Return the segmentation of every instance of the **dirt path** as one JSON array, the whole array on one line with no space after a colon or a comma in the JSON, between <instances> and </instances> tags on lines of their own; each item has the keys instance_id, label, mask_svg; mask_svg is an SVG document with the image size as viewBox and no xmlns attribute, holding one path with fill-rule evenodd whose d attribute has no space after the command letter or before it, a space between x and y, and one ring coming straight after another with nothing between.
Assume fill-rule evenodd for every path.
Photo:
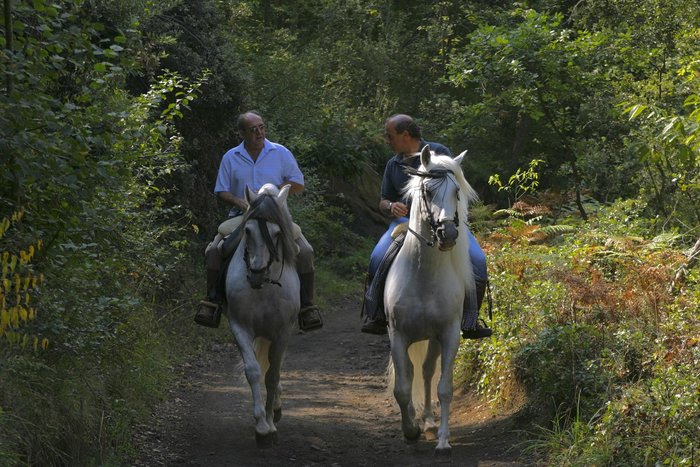
<instances>
[{"instance_id":1,"label":"dirt path","mask_svg":"<svg viewBox=\"0 0 700 467\"><path fill-rule=\"evenodd\" d=\"M234 373L239 357L233 344L214 345L209 355L186 366L183 378L166 403L159 407L154 425L142 431L143 456L133 465L146 466L381 466L417 466L437 464L433 453L436 442L422 439L416 444L406 444L401 433L398 407L386 392L384 374L388 357L389 342L386 336L371 336L359 332L359 303L348 298L331 305L331 311L325 313L325 327L305 334L295 330L283 369L283 418L278 424L279 443L264 451L255 446L250 390L243 376ZM452 466L519 466L516 434L511 418L493 416L488 408L464 395L456 394L452 409L451 424Z\"/></svg>"}]
</instances>

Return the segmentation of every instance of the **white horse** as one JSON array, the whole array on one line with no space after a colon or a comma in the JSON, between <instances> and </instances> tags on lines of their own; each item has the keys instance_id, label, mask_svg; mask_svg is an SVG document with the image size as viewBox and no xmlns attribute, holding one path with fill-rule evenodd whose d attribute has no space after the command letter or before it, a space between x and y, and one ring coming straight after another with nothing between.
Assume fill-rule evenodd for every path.
<instances>
[{"instance_id":1,"label":"white horse","mask_svg":"<svg viewBox=\"0 0 700 467\"><path fill-rule=\"evenodd\" d=\"M245 196L249 206L242 220L242 238L229 264L225 285L227 305L225 311L234 339L242 357L245 375L252 392L256 440L259 447L266 447L276 441L276 423L281 417L281 397L280 370L293 326L300 310L300 284L295 264L298 249L294 240L294 227L286 202L290 186L280 189L268 183L262 187L257 194L246 188ZM266 397L263 403L263 383L266 390Z\"/></svg>"},{"instance_id":2,"label":"white horse","mask_svg":"<svg viewBox=\"0 0 700 467\"><path fill-rule=\"evenodd\" d=\"M435 455L450 456L449 431L449 413L453 392L453 367L460 340L460 325L465 297L474 297L472 270L469 258L467 227L468 202L477 198L476 193L467 182L460 167L466 151L455 158L432 154L427 145L421 152L419 169L411 172L411 177L405 188L405 194L412 200L408 231L403 245L390 268L386 281L384 296L391 345L390 384L401 412L402 430L407 441L416 441L421 434L421 427L416 419L416 410L422 410L423 431L434 433L436 426L433 415L431 397L433 376L439 363L441 369L437 389L441 414Z\"/></svg>"}]
</instances>

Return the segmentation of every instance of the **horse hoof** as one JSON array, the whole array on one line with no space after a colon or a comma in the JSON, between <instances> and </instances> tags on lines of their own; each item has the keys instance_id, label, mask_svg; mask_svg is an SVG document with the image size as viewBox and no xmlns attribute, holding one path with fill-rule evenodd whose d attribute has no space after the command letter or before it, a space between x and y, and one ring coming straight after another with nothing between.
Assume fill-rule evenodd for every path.
<instances>
[{"instance_id":1,"label":"horse hoof","mask_svg":"<svg viewBox=\"0 0 700 467\"><path fill-rule=\"evenodd\" d=\"M427 441L432 441L437 440L438 436L437 434L438 430L436 426L430 426L432 427L424 428L424 434Z\"/></svg>"},{"instance_id":2,"label":"horse hoof","mask_svg":"<svg viewBox=\"0 0 700 467\"><path fill-rule=\"evenodd\" d=\"M413 444L417 442L420 437L421 431L419 427L415 427L415 431L408 432L404 432L404 437L407 444Z\"/></svg>"},{"instance_id":3,"label":"horse hoof","mask_svg":"<svg viewBox=\"0 0 700 467\"><path fill-rule=\"evenodd\" d=\"M435 451L435 456L436 458L445 460L451 458L451 447L446 447L448 448L436 448Z\"/></svg>"},{"instance_id":4,"label":"horse hoof","mask_svg":"<svg viewBox=\"0 0 700 467\"><path fill-rule=\"evenodd\" d=\"M282 412L281 408L279 409L275 409L273 412L273 420L275 423L279 422L282 417Z\"/></svg>"},{"instance_id":5,"label":"horse hoof","mask_svg":"<svg viewBox=\"0 0 700 467\"><path fill-rule=\"evenodd\" d=\"M261 434L256 432L255 435L256 443L257 447L263 449L271 447L276 441L277 436L276 432L265 434Z\"/></svg>"}]
</instances>

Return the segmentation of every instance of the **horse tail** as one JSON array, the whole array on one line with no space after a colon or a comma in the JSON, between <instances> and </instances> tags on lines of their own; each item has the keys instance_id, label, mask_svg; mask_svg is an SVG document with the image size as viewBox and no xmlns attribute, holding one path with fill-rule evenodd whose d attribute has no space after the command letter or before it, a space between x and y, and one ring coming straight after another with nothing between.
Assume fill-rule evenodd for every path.
<instances>
[{"instance_id":1,"label":"horse tail","mask_svg":"<svg viewBox=\"0 0 700 467\"><path fill-rule=\"evenodd\" d=\"M425 383L423 371L423 366L428 356L429 344L429 340L423 340L410 345L408 349L408 356L413 367L413 377L411 391L411 399L417 413L424 407L425 391ZM393 392L395 381L395 373L393 361L390 357L386 372L387 382L387 396L393 399ZM438 357L431 381L431 392L434 396L439 378L441 366L440 365L440 360Z\"/></svg>"},{"instance_id":2,"label":"horse tail","mask_svg":"<svg viewBox=\"0 0 700 467\"><path fill-rule=\"evenodd\" d=\"M269 368L269 350L271 343L270 341L261 337L256 337L253 342L253 346L257 362L260 368L261 379L261 383L264 384L266 372ZM237 373L245 380L245 363L242 358L236 366Z\"/></svg>"}]
</instances>

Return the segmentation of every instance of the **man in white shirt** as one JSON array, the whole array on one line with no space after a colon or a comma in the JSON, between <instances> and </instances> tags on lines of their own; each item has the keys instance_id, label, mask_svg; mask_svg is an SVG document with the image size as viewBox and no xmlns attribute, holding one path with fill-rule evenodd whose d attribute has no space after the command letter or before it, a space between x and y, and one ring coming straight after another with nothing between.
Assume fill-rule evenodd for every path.
<instances>
[{"instance_id":1,"label":"man in white shirt","mask_svg":"<svg viewBox=\"0 0 700 467\"><path fill-rule=\"evenodd\" d=\"M281 188L285 185L290 185L289 194L299 193L304 190L304 178L292 153L285 146L266 140L266 131L263 119L257 112L251 111L239 115L237 124L239 133L243 142L225 153L221 162L214 191L221 200L230 206L229 219L219 227L219 233L205 251L207 268L207 299L201 301L199 309L195 317L196 323L217 328L220 315L220 307L222 299L219 289L219 282L223 261L223 256L221 248L223 238L235 230L240 223L241 217L248 207L245 198L245 186L256 193L263 184L271 183ZM314 288L314 278L313 249L301 232L296 241L300 249L297 261L297 269L300 279L300 288L301 308L299 322L301 329L314 329L322 326L322 319L318 307L313 304Z\"/></svg>"}]
</instances>

